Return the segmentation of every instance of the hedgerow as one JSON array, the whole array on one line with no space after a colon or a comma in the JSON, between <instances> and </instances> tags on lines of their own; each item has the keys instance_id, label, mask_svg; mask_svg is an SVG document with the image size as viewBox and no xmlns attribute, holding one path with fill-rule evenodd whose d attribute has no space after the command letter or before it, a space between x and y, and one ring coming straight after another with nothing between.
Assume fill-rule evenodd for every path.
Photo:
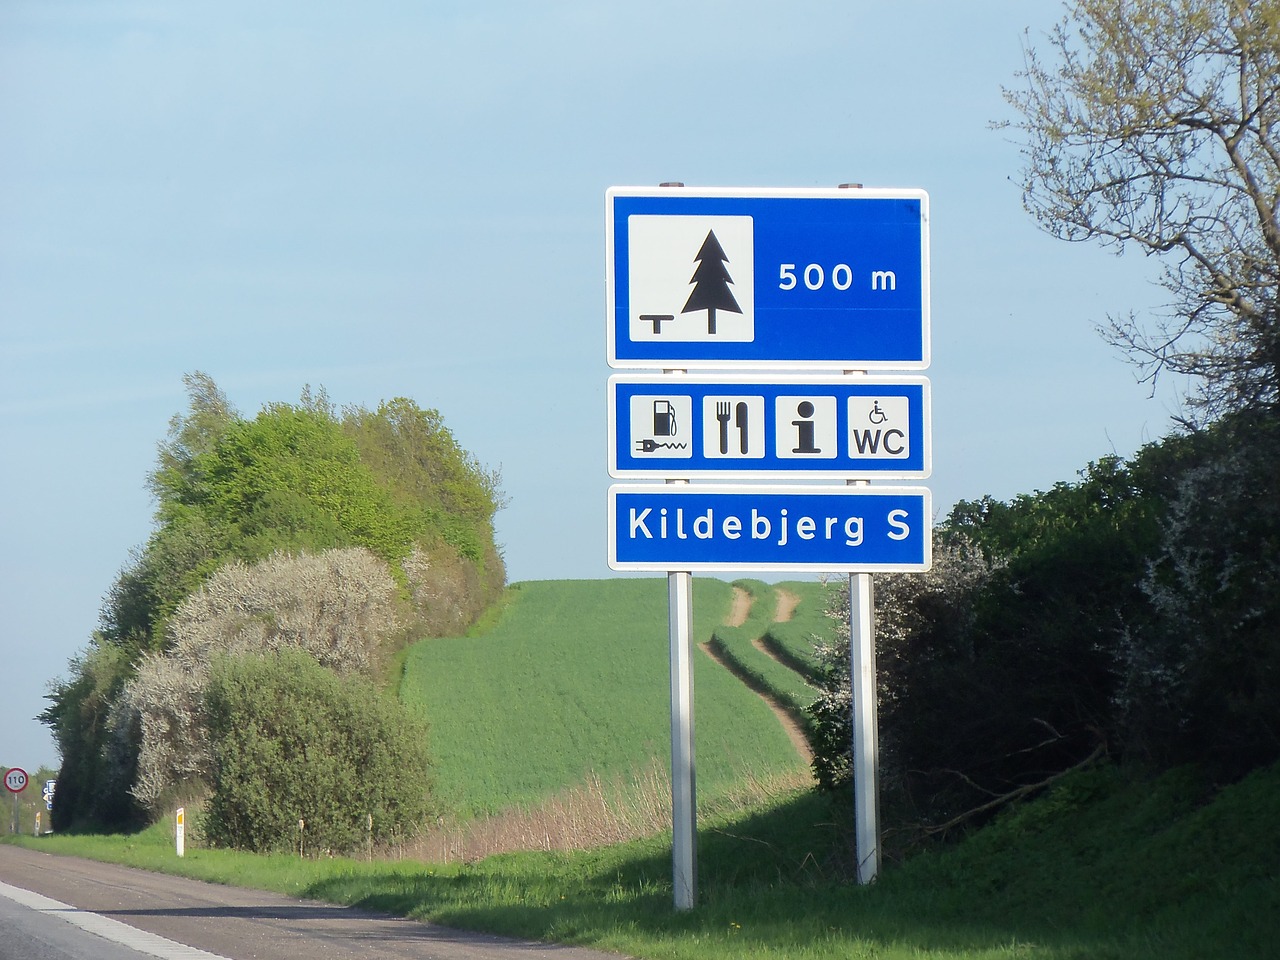
<instances>
[{"instance_id":1,"label":"hedgerow","mask_svg":"<svg viewBox=\"0 0 1280 960\"><path fill-rule=\"evenodd\" d=\"M210 748L199 708L210 659L216 652L259 652L285 646L301 647L330 667L362 671L417 636L463 632L502 593L506 573L493 536L493 514L503 503L498 478L458 445L438 414L401 397L372 412L358 407L338 413L324 393L305 389L298 404L271 403L250 420L237 414L209 376L189 375L190 410L172 420L149 483L157 502L155 530L112 585L88 652L72 661L68 678L54 682L45 714L63 757L62 787L53 820L59 830L75 825L128 826L157 809L171 788L205 782Z\"/></svg>"}]
</instances>

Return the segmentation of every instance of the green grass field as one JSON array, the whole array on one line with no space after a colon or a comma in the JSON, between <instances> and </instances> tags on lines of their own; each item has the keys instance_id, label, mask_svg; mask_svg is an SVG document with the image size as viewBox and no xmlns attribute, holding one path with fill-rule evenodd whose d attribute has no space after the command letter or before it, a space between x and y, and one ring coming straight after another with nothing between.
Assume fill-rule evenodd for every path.
<instances>
[{"instance_id":1,"label":"green grass field","mask_svg":"<svg viewBox=\"0 0 1280 960\"><path fill-rule=\"evenodd\" d=\"M789 582L770 585L758 580L737 580L733 585L752 596L751 616L741 625L718 625L713 629L712 642L734 671L752 687L771 696L801 722L805 720L803 712L816 696L807 680L812 671L812 648L814 636L830 636L831 624L824 614L825 600L822 585L817 582ZM779 599L788 594L799 599L799 603L788 620L775 622ZM757 641L769 652L758 649Z\"/></svg>"},{"instance_id":2,"label":"green grass field","mask_svg":"<svg viewBox=\"0 0 1280 960\"><path fill-rule=\"evenodd\" d=\"M537 803L584 782L591 773L606 780L638 777L669 757L670 725L666 579L620 579L605 581L527 582L510 587L501 617L482 636L426 640L413 646L404 661L401 696L422 707L431 721L437 795L446 813L462 816L495 813L512 806ZM765 779L802 766L786 735L761 700L706 656L695 656L695 731L699 795L709 802L734 789L745 775ZM708 639L731 609L732 587L722 581L699 578L694 587L694 642Z\"/></svg>"},{"instance_id":3,"label":"green grass field","mask_svg":"<svg viewBox=\"0 0 1280 960\"><path fill-rule=\"evenodd\" d=\"M764 635L764 643L778 657L789 664L799 677L810 677L814 672L813 643L815 637L831 639L832 624L826 613L830 590L844 588L845 580L826 584L815 581L788 581L775 585L775 590L788 592L796 596L800 601L791 618L783 622L770 623Z\"/></svg>"}]
</instances>

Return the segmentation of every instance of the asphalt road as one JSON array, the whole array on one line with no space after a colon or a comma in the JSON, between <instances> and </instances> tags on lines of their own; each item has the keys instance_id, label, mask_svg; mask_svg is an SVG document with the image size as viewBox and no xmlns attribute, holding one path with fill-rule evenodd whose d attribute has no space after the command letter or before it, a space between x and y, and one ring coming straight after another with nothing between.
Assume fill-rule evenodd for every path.
<instances>
[{"instance_id":1,"label":"asphalt road","mask_svg":"<svg viewBox=\"0 0 1280 960\"><path fill-rule=\"evenodd\" d=\"M338 906L158 874L75 858L54 856L10 845L0 845L0 960L135 960L139 957L194 960L396 960L619 960L618 955L551 944L531 943L467 932Z\"/></svg>"},{"instance_id":2,"label":"asphalt road","mask_svg":"<svg viewBox=\"0 0 1280 960\"><path fill-rule=\"evenodd\" d=\"M67 920L62 906L51 900L41 904L31 894L0 884L0 960L80 960L87 957L96 960L154 960L154 955L140 952L135 948L114 942ZM16 890L17 899L12 898Z\"/></svg>"}]
</instances>

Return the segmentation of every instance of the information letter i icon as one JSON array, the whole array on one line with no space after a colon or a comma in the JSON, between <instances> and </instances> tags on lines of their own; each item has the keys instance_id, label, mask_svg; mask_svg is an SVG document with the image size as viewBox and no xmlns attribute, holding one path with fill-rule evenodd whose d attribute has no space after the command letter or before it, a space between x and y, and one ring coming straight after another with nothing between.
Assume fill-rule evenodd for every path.
<instances>
[{"instance_id":1,"label":"information letter i icon","mask_svg":"<svg viewBox=\"0 0 1280 960\"><path fill-rule=\"evenodd\" d=\"M791 450L793 454L817 454L823 452L815 444L815 425L812 418L815 409L813 403L806 400L797 404L796 413L803 419L790 421L797 429L797 446Z\"/></svg>"},{"instance_id":2,"label":"information letter i icon","mask_svg":"<svg viewBox=\"0 0 1280 960\"><path fill-rule=\"evenodd\" d=\"M780 395L776 398L775 443L775 455L782 459L803 459L826 460L834 459L839 445L837 433L837 404L835 396L799 396L793 395Z\"/></svg>"}]
</instances>

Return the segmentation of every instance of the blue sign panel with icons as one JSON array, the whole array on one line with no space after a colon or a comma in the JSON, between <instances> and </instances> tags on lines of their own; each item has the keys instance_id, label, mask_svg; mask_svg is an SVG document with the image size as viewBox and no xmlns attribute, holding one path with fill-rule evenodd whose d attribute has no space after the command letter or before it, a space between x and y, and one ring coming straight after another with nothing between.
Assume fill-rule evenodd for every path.
<instances>
[{"instance_id":1,"label":"blue sign panel with icons","mask_svg":"<svg viewBox=\"0 0 1280 960\"><path fill-rule=\"evenodd\" d=\"M609 364L616 367L702 368L718 366L924 369L929 364L928 197L923 190L848 189L614 188L606 194L606 272Z\"/></svg>"},{"instance_id":2,"label":"blue sign panel with icons","mask_svg":"<svg viewBox=\"0 0 1280 960\"><path fill-rule=\"evenodd\" d=\"M615 375L609 379L609 475L618 478L682 478L702 476L747 479L817 478L902 479L927 477L931 471L929 382L924 378L714 375L665 376Z\"/></svg>"}]
</instances>

